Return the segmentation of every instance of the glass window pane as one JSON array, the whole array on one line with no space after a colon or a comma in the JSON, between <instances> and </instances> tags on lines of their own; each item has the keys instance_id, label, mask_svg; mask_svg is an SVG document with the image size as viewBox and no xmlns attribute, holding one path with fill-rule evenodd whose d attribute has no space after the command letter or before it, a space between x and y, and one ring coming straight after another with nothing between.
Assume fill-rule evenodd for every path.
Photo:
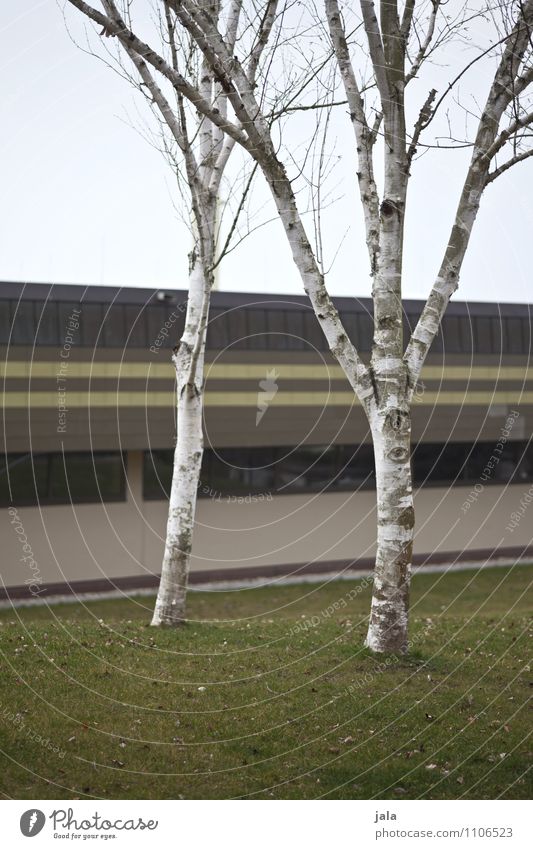
<instances>
[{"instance_id":1,"label":"glass window pane","mask_svg":"<svg viewBox=\"0 0 533 849\"><path fill-rule=\"evenodd\" d=\"M506 320L508 333L508 345L507 352L518 354L525 353L526 349L522 334L523 326L523 319L517 318L507 318Z\"/></svg>"},{"instance_id":2,"label":"glass window pane","mask_svg":"<svg viewBox=\"0 0 533 849\"><path fill-rule=\"evenodd\" d=\"M494 353L499 354L505 352L506 341L505 324L504 320L498 317L493 317L489 319L491 326L491 334Z\"/></svg>"},{"instance_id":3,"label":"glass window pane","mask_svg":"<svg viewBox=\"0 0 533 849\"><path fill-rule=\"evenodd\" d=\"M73 348L82 344L82 313L78 315L74 310L83 310L83 305L78 302L72 303L58 303L59 345L61 347L66 344L70 344Z\"/></svg>"},{"instance_id":4,"label":"glass window pane","mask_svg":"<svg viewBox=\"0 0 533 849\"><path fill-rule=\"evenodd\" d=\"M123 348L127 340L124 305L120 304L104 305L104 311L102 331L100 337L102 344L106 347L112 347Z\"/></svg>"},{"instance_id":5,"label":"glass window pane","mask_svg":"<svg viewBox=\"0 0 533 849\"><path fill-rule=\"evenodd\" d=\"M10 309L11 302L8 300L2 300L0 303L0 343L7 344L9 340L11 328L11 307Z\"/></svg>"},{"instance_id":6,"label":"glass window pane","mask_svg":"<svg viewBox=\"0 0 533 849\"><path fill-rule=\"evenodd\" d=\"M59 330L58 307L57 302L51 301L36 304L37 316L36 314L38 328L37 333L37 345L52 345L57 346L59 343Z\"/></svg>"},{"instance_id":7,"label":"glass window pane","mask_svg":"<svg viewBox=\"0 0 533 849\"><path fill-rule=\"evenodd\" d=\"M343 311L341 314L342 323L351 342L361 351L363 350L360 346L357 336L358 329L357 314L354 312Z\"/></svg>"},{"instance_id":8,"label":"glass window pane","mask_svg":"<svg viewBox=\"0 0 533 849\"><path fill-rule=\"evenodd\" d=\"M304 338L307 342L306 349L314 348L319 351L326 350L327 348L327 341L320 326L317 318L312 310L308 310L303 313L304 334Z\"/></svg>"},{"instance_id":9,"label":"glass window pane","mask_svg":"<svg viewBox=\"0 0 533 849\"><path fill-rule=\"evenodd\" d=\"M82 344L93 347L103 343L100 332L102 327L103 309L103 305L95 303L85 303L81 306L82 312L80 318L80 325Z\"/></svg>"},{"instance_id":10,"label":"glass window pane","mask_svg":"<svg viewBox=\"0 0 533 849\"><path fill-rule=\"evenodd\" d=\"M207 332L207 339L206 346L208 350L220 351L226 348L229 344L228 325L226 311L222 309L213 308L210 312L209 322Z\"/></svg>"},{"instance_id":11,"label":"glass window pane","mask_svg":"<svg viewBox=\"0 0 533 849\"><path fill-rule=\"evenodd\" d=\"M287 347L291 350L302 350L307 347L304 340L303 312L300 310L287 310L286 313L287 339Z\"/></svg>"},{"instance_id":12,"label":"glass window pane","mask_svg":"<svg viewBox=\"0 0 533 849\"><path fill-rule=\"evenodd\" d=\"M251 346L251 341L249 335L246 309L233 309L227 312L226 319L229 330L229 343L230 347L240 349L249 349Z\"/></svg>"},{"instance_id":13,"label":"glass window pane","mask_svg":"<svg viewBox=\"0 0 533 849\"><path fill-rule=\"evenodd\" d=\"M172 449L167 450L145 451L143 459L143 498L146 500L168 500L170 495L170 491L172 479L173 461L174 453Z\"/></svg>"},{"instance_id":14,"label":"glass window pane","mask_svg":"<svg viewBox=\"0 0 533 849\"><path fill-rule=\"evenodd\" d=\"M14 303L13 316L13 326L11 340L12 344L17 344L33 346L36 336L35 305L33 301L27 300Z\"/></svg>"},{"instance_id":15,"label":"glass window pane","mask_svg":"<svg viewBox=\"0 0 533 849\"><path fill-rule=\"evenodd\" d=\"M357 336L355 340L356 347L363 351L367 352L371 351L373 335L373 317L369 314L365 312L360 312L357 317Z\"/></svg>"},{"instance_id":16,"label":"glass window pane","mask_svg":"<svg viewBox=\"0 0 533 849\"><path fill-rule=\"evenodd\" d=\"M286 315L286 311L279 309L266 310L266 316L268 323L268 348L272 350L287 350L289 347L289 339L287 332L292 332L290 325L287 328Z\"/></svg>"},{"instance_id":17,"label":"glass window pane","mask_svg":"<svg viewBox=\"0 0 533 849\"><path fill-rule=\"evenodd\" d=\"M335 489L338 484L339 465L338 460L338 447L334 445L328 446L301 446L280 459L276 465L277 481L277 488L279 492L320 491L331 487Z\"/></svg>"},{"instance_id":18,"label":"glass window pane","mask_svg":"<svg viewBox=\"0 0 533 849\"><path fill-rule=\"evenodd\" d=\"M442 320L441 328L443 348L444 352L451 353L459 353L463 351L461 329L461 320L456 316L445 315Z\"/></svg>"},{"instance_id":19,"label":"glass window pane","mask_svg":"<svg viewBox=\"0 0 533 849\"><path fill-rule=\"evenodd\" d=\"M148 347L146 314L142 305L128 305L124 307L126 327L127 346L131 348L144 348ZM173 332L174 328L170 328L169 335L175 336Z\"/></svg>"},{"instance_id":20,"label":"glass window pane","mask_svg":"<svg viewBox=\"0 0 533 849\"><path fill-rule=\"evenodd\" d=\"M0 503L4 506L11 504L16 507L18 505L34 505L46 501L48 481L48 454L22 454L0 455Z\"/></svg>"},{"instance_id":21,"label":"glass window pane","mask_svg":"<svg viewBox=\"0 0 533 849\"><path fill-rule=\"evenodd\" d=\"M346 489L369 489L375 487L375 465L373 448L371 444L362 444L355 446L342 446L341 450L339 480L339 488Z\"/></svg>"},{"instance_id":22,"label":"glass window pane","mask_svg":"<svg viewBox=\"0 0 533 849\"><path fill-rule=\"evenodd\" d=\"M50 473L49 502L54 503L86 503L125 500L125 479L122 456L119 452L100 452L92 454L88 452L74 452L63 455L59 453L50 455Z\"/></svg>"},{"instance_id":23,"label":"glass window pane","mask_svg":"<svg viewBox=\"0 0 533 849\"><path fill-rule=\"evenodd\" d=\"M437 485L454 482L459 483L467 479L467 457L472 446L466 443L450 443L444 444L418 443L413 452L413 476L415 484L428 485Z\"/></svg>"},{"instance_id":24,"label":"glass window pane","mask_svg":"<svg viewBox=\"0 0 533 849\"><path fill-rule=\"evenodd\" d=\"M267 317L268 311L262 308L252 308L246 310L247 316L247 330L250 337L247 344L249 349L256 350L264 350L272 347L272 341L269 336L270 327L268 318Z\"/></svg>"},{"instance_id":25,"label":"glass window pane","mask_svg":"<svg viewBox=\"0 0 533 849\"><path fill-rule=\"evenodd\" d=\"M473 321L475 348L476 353L493 353L493 348L491 334L491 322L490 318L476 317Z\"/></svg>"}]
</instances>

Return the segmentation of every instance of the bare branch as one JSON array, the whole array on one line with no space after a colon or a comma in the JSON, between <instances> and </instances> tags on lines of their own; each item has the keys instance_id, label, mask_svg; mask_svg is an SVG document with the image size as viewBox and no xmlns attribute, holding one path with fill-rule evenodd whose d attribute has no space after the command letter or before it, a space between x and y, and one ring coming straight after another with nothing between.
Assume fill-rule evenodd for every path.
<instances>
[{"instance_id":1,"label":"bare branch","mask_svg":"<svg viewBox=\"0 0 533 849\"><path fill-rule=\"evenodd\" d=\"M373 148L379 125L375 122L372 130L369 128L362 99L356 79L350 56L343 23L337 0L325 0L325 5L330 34L342 79L350 111L350 115L356 138L359 170L358 175L360 196L365 220L366 238L372 273L376 270L377 255L379 248L379 199L374 176L373 155ZM382 117L375 117L380 122Z\"/></svg>"},{"instance_id":2,"label":"bare branch","mask_svg":"<svg viewBox=\"0 0 533 849\"><path fill-rule=\"evenodd\" d=\"M82 0L67 0L106 31L108 35L118 37L124 47L128 46L137 53L149 64L166 77L200 113L204 115L246 149L250 149L250 140L244 132L229 120L222 117L218 111L213 109L211 105L202 98L197 89L186 80L181 74L177 72L155 51L131 32L125 25L119 26L107 15L101 13Z\"/></svg>"},{"instance_id":3,"label":"bare branch","mask_svg":"<svg viewBox=\"0 0 533 849\"><path fill-rule=\"evenodd\" d=\"M495 142L502 117L516 93L516 82L527 49L530 44L530 36L533 26L533 0L524 0L519 10L517 20L511 32L502 41L505 45L501 59L496 70L478 126L471 160L462 191L455 219L436 281L409 342L404 357L408 371L411 396L418 379L423 363L435 336L451 296L457 288L460 271L469 242L472 228L479 209L482 193L487 183L491 159L490 152ZM528 158L525 152L514 157L494 172L492 179L518 162Z\"/></svg>"},{"instance_id":4,"label":"bare branch","mask_svg":"<svg viewBox=\"0 0 533 849\"><path fill-rule=\"evenodd\" d=\"M409 71L405 77L405 85L407 85L417 74L426 56L428 50L433 40L438 12L441 4L441 0L432 0L432 11L429 18L428 27L424 38L417 53L413 63ZM404 13L404 18L407 8L407 4ZM402 23L402 34L403 32L403 21ZM414 7L414 0L413 1L413 9Z\"/></svg>"},{"instance_id":5,"label":"bare branch","mask_svg":"<svg viewBox=\"0 0 533 849\"><path fill-rule=\"evenodd\" d=\"M485 186L489 184L502 174L515 165L533 156L533 149L528 149L527 151L523 151L515 156L488 174L485 181Z\"/></svg>"},{"instance_id":6,"label":"bare branch","mask_svg":"<svg viewBox=\"0 0 533 849\"><path fill-rule=\"evenodd\" d=\"M419 116L416 122L410 144L407 153L407 160L410 164L416 152L420 136L423 129L427 124L428 119L431 114L432 105L437 93L435 89L432 89L429 93L420 111Z\"/></svg>"},{"instance_id":7,"label":"bare branch","mask_svg":"<svg viewBox=\"0 0 533 849\"><path fill-rule=\"evenodd\" d=\"M248 76L252 86L255 81L257 71L261 56L268 42L275 19L279 0L268 0L263 19L260 24L256 42L251 53L247 70Z\"/></svg>"},{"instance_id":8,"label":"bare branch","mask_svg":"<svg viewBox=\"0 0 533 849\"><path fill-rule=\"evenodd\" d=\"M416 1L417 0L406 0L402 17L400 28L400 33L406 43L410 33Z\"/></svg>"},{"instance_id":9,"label":"bare branch","mask_svg":"<svg viewBox=\"0 0 533 849\"><path fill-rule=\"evenodd\" d=\"M533 124L533 112L529 112L520 117L516 118L507 128L500 133L491 147L487 150L486 155L488 158L492 159L497 152L504 146L507 141L521 129L525 128Z\"/></svg>"},{"instance_id":10,"label":"bare branch","mask_svg":"<svg viewBox=\"0 0 533 849\"><path fill-rule=\"evenodd\" d=\"M360 0L364 26L368 42L370 55L378 88L384 105L389 99L389 86L386 71L386 64L384 51L379 24L377 19L373 0Z\"/></svg>"}]
</instances>

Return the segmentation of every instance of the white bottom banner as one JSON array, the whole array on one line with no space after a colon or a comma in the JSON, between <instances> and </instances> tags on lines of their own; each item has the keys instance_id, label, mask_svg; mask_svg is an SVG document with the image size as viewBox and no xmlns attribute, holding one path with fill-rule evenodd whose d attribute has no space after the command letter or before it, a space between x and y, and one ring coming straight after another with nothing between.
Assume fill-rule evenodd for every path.
<instances>
[{"instance_id":1,"label":"white bottom banner","mask_svg":"<svg viewBox=\"0 0 533 849\"><path fill-rule=\"evenodd\" d=\"M188 849L266 849L302 846L311 849L381 846L435 847L440 846L485 846L524 849L533 845L527 802L513 801L247 801L182 801L150 800L60 801L46 800L33 802L1 801L2 824L2 844L5 848L28 846L28 840L35 837L35 848L66 844L103 845L122 847L161 846L182 846Z\"/></svg>"}]
</instances>

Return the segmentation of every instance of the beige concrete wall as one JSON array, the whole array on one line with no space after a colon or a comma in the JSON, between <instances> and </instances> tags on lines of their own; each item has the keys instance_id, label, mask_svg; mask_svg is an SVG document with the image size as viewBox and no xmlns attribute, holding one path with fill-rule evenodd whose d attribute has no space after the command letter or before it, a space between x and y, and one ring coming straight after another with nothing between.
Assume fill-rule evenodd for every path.
<instances>
[{"instance_id":1,"label":"beige concrete wall","mask_svg":"<svg viewBox=\"0 0 533 849\"><path fill-rule=\"evenodd\" d=\"M1 513L2 545L0 572L4 586L23 584L35 577L37 567L43 580L50 582L137 575L159 572L166 518L166 503L141 501L141 453L131 452L129 459L130 484L127 503L115 504L17 508L16 517L5 508ZM225 500L200 499L199 503L194 552L193 569L256 567L278 563L289 564L327 560L355 559L373 556L375 534L374 492L316 495L292 495L248 503L236 503ZM465 513L462 508L471 488L441 489L429 488L416 494L417 533L415 550L419 553L529 545L532 539L533 505L531 515L525 515L513 534L504 529L530 484L507 486L487 486ZM22 539L14 518L20 519L25 535ZM33 557L37 565L20 559ZM23 549L23 544L30 546L31 552Z\"/></svg>"},{"instance_id":2,"label":"beige concrete wall","mask_svg":"<svg viewBox=\"0 0 533 849\"><path fill-rule=\"evenodd\" d=\"M193 569L210 569L218 567L258 567L274 563L295 564L325 560L357 559L373 556L375 541L375 492L368 491L359 493L341 493L305 496L301 495L280 496L269 502L242 504L200 500L194 551ZM530 518L525 517L513 533L506 532L505 527L530 484L486 487L464 512L462 508L471 491L469 487L458 487L454 489L430 488L418 491L415 496L416 522L415 551L425 553L530 545L532 540L533 503ZM148 563L154 561L161 549L165 522L165 505L158 502L146 503L145 549Z\"/></svg>"}]
</instances>

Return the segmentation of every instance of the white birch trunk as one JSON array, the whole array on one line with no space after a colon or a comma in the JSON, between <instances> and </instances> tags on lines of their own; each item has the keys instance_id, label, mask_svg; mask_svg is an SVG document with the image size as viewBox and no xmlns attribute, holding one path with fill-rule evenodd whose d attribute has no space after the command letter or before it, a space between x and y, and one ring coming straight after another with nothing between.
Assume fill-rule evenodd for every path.
<instances>
[{"instance_id":1,"label":"white birch trunk","mask_svg":"<svg viewBox=\"0 0 533 849\"><path fill-rule=\"evenodd\" d=\"M193 256L185 328L181 341L172 358L176 369L177 415L177 435L161 579L152 621L153 626L177 626L184 622L187 585L190 563L197 495L203 451L202 415L203 411L203 374L208 302L211 282L206 278L202 262Z\"/></svg>"},{"instance_id":2,"label":"white birch trunk","mask_svg":"<svg viewBox=\"0 0 533 849\"><path fill-rule=\"evenodd\" d=\"M397 409L377 413L371 417L376 473L377 511L377 547L370 620L365 644L375 652L403 653L407 651L409 595L414 525L414 511L411 476L410 417L407 407L403 412Z\"/></svg>"}]
</instances>

